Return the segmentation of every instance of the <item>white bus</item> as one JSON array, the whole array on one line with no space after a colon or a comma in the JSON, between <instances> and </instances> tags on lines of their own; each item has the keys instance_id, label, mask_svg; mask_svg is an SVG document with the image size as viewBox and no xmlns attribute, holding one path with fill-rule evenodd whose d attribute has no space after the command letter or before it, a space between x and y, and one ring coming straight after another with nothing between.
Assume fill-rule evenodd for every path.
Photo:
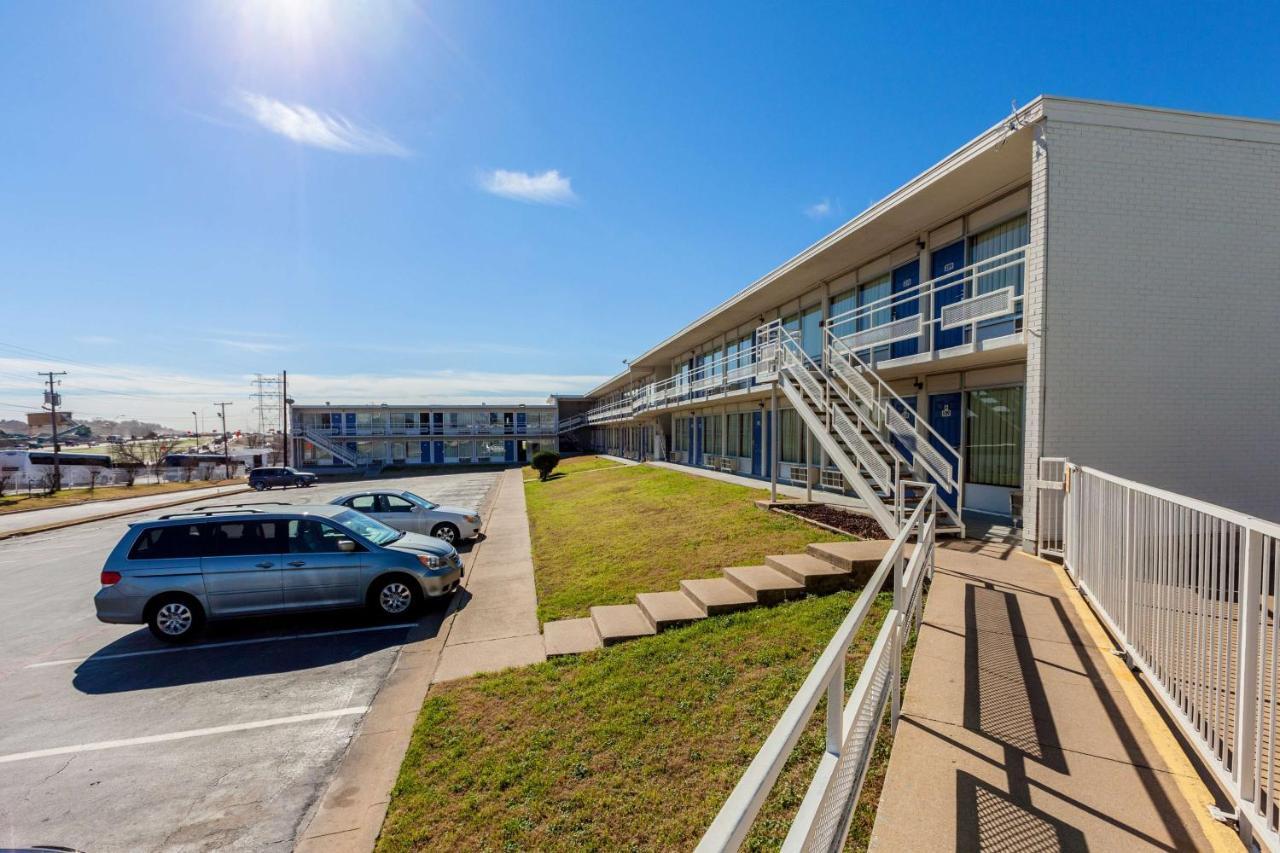
<instances>
[{"instance_id":1,"label":"white bus","mask_svg":"<svg viewBox=\"0 0 1280 853\"><path fill-rule=\"evenodd\" d=\"M40 486L46 482L45 478L52 475L54 470L54 456L50 450L0 450L0 479L4 480L6 490ZM89 485L92 479L96 484L109 484L115 482L118 474L122 473L113 463L111 457L107 455L72 453L59 453L58 458L63 486Z\"/></svg>"}]
</instances>

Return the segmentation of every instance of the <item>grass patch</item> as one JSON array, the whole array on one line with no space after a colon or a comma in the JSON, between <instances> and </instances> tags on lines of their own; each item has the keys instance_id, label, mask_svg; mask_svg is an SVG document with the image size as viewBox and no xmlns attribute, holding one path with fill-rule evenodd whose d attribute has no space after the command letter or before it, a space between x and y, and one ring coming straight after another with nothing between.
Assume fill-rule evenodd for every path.
<instances>
[{"instance_id":1,"label":"grass patch","mask_svg":"<svg viewBox=\"0 0 1280 853\"><path fill-rule=\"evenodd\" d=\"M691 626L585 655L436 686L423 704L378 843L378 851L471 849L498 850L691 849L703 833L853 603L856 593L845 592L705 620ZM744 848L776 849L782 841L823 750L824 703L820 702ZM891 600L882 593L848 655L846 691L850 691ZM878 788L869 781L849 845L857 850L866 847Z\"/></svg>"},{"instance_id":2,"label":"grass patch","mask_svg":"<svg viewBox=\"0 0 1280 853\"><path fill-rule=\"evenodd\" d=\"M637 593L676 589L680 579L715 576L725 566L761 564L765 555L800 552L811 542L849 539L779 514L763 512L752 504L766 492L661 468L640 465L624 466L587 476L525 483L540 621L588 615L589 606L629 603Z\"/></svg>"},{"instance_id":3,"label":"grass patch","mask_svg":"<svg viewBox=\"0 0 1280 853\"><path fill-rule=\"evenodd\" d=\"M570 474L610 468L624 467L621 462L592 455L564 458L552 472L551 478L556 479ZM521 470L525 481L536 480L538 475L536 470L530 466L526 466Z\"/></svg>"},{"instance_id":4,"label":"grass patch","mask_svg":"<svg viewBox=\"0 0 1280 853\"><path fill-rule=\"evenodd\" d=\"M245 483L244 478L232 480L196 481L188 483L137 484L131 487L117 485L96 487L91 494L87 488L64 489L48 496L33 492L29 496L26 492L0 495L0 514L114 500L218 486Z\"/></svg>"}]
</instances>

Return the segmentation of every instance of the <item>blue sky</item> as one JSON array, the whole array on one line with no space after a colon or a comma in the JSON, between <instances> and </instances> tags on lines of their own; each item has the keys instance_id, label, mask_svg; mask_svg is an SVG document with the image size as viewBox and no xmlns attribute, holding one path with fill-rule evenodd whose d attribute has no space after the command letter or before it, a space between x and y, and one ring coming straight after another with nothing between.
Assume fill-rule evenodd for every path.
<instances>
[{"instance_id":1,"label":"blue sky","mask_svg":"<svg viewBox=\"0 0 1280 853\"><path fill-rule=\"evenodd\" d=\"M215 399L237 400L233 423L249 421L248 375L289 370L300 401L536 400L553 391L577 392L826 233L1020 105L1041 92L1280 119L1280 76L1270 39L1280 23L1274 4L1226 14L1175 4L883 4L355 2L32 2L0 3L0 318L0 418L37 403L33 370L66 369L66 404L85 415L150 417L181 426Z\"/></svg>"}]
</instances>

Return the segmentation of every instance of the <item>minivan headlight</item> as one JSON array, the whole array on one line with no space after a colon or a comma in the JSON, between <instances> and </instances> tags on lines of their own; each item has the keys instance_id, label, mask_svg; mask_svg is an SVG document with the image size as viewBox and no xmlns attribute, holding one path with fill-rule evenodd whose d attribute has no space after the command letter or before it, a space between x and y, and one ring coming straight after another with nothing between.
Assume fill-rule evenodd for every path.
<instances>
[{"instance_id":1,"label":"minivan headlight","mask_svg":"<svg viewBox=\"0 0 1280 853\"><path fill-rule=\"evenodd\" d=\"M438 569L447 566L445 559L439 556L424 554L419 554L418 559L422 566L429 569Z\"/></svg>"}]
</instances>

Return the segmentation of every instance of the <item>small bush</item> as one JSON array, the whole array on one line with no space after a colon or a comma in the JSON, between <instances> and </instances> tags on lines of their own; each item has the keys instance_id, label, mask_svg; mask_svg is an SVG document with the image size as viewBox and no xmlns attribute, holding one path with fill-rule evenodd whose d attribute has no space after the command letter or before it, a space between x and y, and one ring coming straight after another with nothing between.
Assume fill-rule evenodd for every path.
<instances>
[{"instance_id":1,"label":"small bush","mask_svg":"<svg viewBox=\"0 0 1280 853\"><path fill-rule=\"evenodd\" d=\"M558 453L547 450L541 450L534 454L531 460L530 465L538 472L540 481L546 481L551 473L559 463L561 458Z\"/></svg>"}]
</instances>

